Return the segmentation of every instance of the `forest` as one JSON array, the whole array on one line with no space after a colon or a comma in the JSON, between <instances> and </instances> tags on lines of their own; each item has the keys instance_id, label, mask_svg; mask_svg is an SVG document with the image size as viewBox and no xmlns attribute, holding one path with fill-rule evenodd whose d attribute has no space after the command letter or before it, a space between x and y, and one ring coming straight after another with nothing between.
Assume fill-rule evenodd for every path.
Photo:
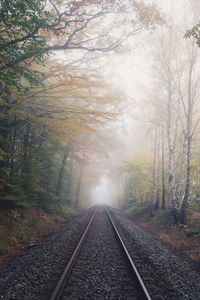
<instances>
[{"instance_id":1,"label":"forest","mask_svg":"<svg viewBox=\"0 0 200 300\"><path fill-rule=\"evenodd\" d=\"M199 139L200 129L200 22L199 18L200 2L196 0L186 1L175 1L103 0L35 0L17 1L1 0L0 7L0 202L0 232L3 242L0 248L0 253L4 253L11 246L25 243L30 231L21 236L14 228L20 224L21 220L35 214L36 219L42 216L52 225L51 215L56 215L58 219L89 205L106 203L106 193L110 192L109 204L140 216L144 214L150 221L162 216L165 221L171 220L171 226L193 227L189 234L199 237L200 231L200 147ZM103 181L107 181L107 190L103 193L100 187Z\"/></svg>"}]
</instances>

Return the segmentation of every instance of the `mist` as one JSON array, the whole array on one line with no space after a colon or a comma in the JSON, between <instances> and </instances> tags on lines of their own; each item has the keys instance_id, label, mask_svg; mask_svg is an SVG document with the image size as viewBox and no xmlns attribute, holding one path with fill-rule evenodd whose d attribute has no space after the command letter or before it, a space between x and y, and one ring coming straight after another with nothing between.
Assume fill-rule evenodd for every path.
<instances>
[{"instance_id":1,"label":"mist","mask_svg":"<svg viewBox=\"0 0 200 300\"><path fill-rule=\"evenodd\" d=\"M105 176L101 176L99 184L91 188L90 195L90 204L91 206L98 205L102 205L117 206L116 199L117 199L115 189L112 182Z\"/></svg>"},{"instance_id":2,"label":"mist","mask_svg":"<svg viewBox=\"0 0 200 300\"><path fill-rule=\"evenodd\" d=\"M171 207L175 210L175 214L183 209L184 203L184 198L187 193L187 185L189 177L190 184L196 186L196 173L187 174L188 166L191 170L193 162L198 163L199 109L198 91L199 65L199 50L195 41L185 37L186 32L198 23L199 3L193 1L189 2L185 1L154 1L163 15L164 23L151 30L143 31L139 34L129 38L126 43L126 47L115 53L97 59L97 64L101 66L99 74L110 86L114 93L120 95L119 105L120 113L115 120L105 126L103 133L105 155L97 154L98 158L101 162L101 168L92 166L92 172L99 174L97 185L91 185L90 191L91 203L108 203L114 205L119 202L119 206L123 207L135 202L143 205L164 206ZM190 192L193 199L198 197L195 190L190 187ZM189 154L190 167L185 163ZM190 122L191 130L189 134L187 122ZM168 176L173 180L168 185ZM191 142L189 151L186 146ZM162 189L165 189L165 195L163 195ZM110 182L108 185L105 178Z\"/></svg>"},{"instance_id":3,"label":"mist","mask_svg":"<svg viewBox=\"0 0 200 300\"><path fill-rule=\"evenodd\" d=\"M199 291L200 231L200 0L35 0L17 1L1 0L0 5L0 211L0 262L4 264L0 277L0 289L1 299L154 299L199 300Z\"/></svg>"}]
</instances>

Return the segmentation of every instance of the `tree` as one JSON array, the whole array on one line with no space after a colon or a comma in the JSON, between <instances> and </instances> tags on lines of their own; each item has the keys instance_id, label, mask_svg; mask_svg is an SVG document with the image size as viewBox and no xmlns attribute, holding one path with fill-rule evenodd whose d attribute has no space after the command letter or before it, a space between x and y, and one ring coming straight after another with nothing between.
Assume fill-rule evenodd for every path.
<instances>
[{"instance_id":1,"label":"tree","mask_svg":"<svg viewBox=\"0 0 200 300\"><path fill-rule=\"evenodd\" d=\"M33 62L35 63L43 61L44 58L48 51L45 37L41 35L41 30L49 31L53 30L47 20L53 16L45 9L45 1L40 1L36 0L32 1L14 1L2 0L0 7L0 28L1 32L0 43L0 81L2 82L1 91L5 89L4 84L8 86L14 86L19 88L21 85L21 79L23 78L32 83L36 83L40 78L38 71L30 68Z\"/></svg>"},{"instance_id":2,"label":"tree","mask_svg":"<svg viewBox=\"0 0 200 300\"><path fill-rule=\"evenodd\" d=\"M149 199L148 199L152 192L151 187L152 189L152 176L153 172L152 167L152 158L148 155L141 155L134 157L132 160L124 161L121 167L120 178L124 177L126 178L125 183L125 187L126 195L125 203L131 204L132 203L136 203L138 202L142 204L149 202Z\"/></svg>"},{"instance_id":3,"label":"tree","mask_svg":"<svg viewBox=\"0 0 200 300\"><path fill-rule=\"evenodd\" d=\"M21 87L23 78L32 83L37 83L41 81L41 74L34 68L29 68L34 64L43 62L47 54L52 51L69 50L80 50L88 52L107 52L117 48L132 34L138 33L142 28L154 26L156 22L161 22L161 17L156 7L152 5L145 5L136 1L130 6L125 5L124 1L88 1L76 1L70 0L67 4L63 1L52 0L46 1L42 0L26 1L14 1L2 0L0 8L0 26L1 30L0 47L0 81L9 86ZM124 12L129 15L129 21L125 21L126 33L117 35L114 32L115 26L115 22L120 22L120 18L116 18L116 14L121 14ZM132 19L130 13L134 10L138 17L131 29L130 26ZM104 24L104 19L109 15L113 25L108 28ZM121 28L123 22L120 23Z\"/></svg>"},{"instance_id":4,"label":"tree","mask_svg":"<svg viewBox=\"0 0 200 300\"><path fill-rule=\"evenodd\" d=\"M73 174L69 174L73 168L72 164L82 161L88 161L91 154L98 150L99 144L94 134L102 127L114 118L119 107L119 102L116 97L108 93L108 86L95 76L86 75L78 66L95 57L97 53L106 53L120 47L130 35L135 34L146 28L152 29L156 23L161 23L161 17L155 5L145 5L141 2L135 1L131 4L124 1L71 1L67 2L54 0L44 1L4 1L0 4L1 15L0 24L1 35L0 42L0 93L1 97L0 106L2 113L0 117L0 129L1 147L0 154L1 184L1 198L15 197L11 194L16 192L16 198L23 198L18 196L23 193L29 201L39 201L40 198L47 199L53 204L55 200L61 201L64 181L69 179ZM63 63L61 59L53 56L56 51L62 51ZM116 31L116 23L119 30Z\"/></svg>"}]
</instances>

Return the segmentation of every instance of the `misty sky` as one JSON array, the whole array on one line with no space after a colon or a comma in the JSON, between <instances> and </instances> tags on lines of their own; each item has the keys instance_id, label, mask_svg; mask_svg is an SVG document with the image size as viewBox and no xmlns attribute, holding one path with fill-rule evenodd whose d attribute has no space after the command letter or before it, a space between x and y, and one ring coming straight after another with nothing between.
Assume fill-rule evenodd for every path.
<instances>
[{"instance_id":1,"label":"misty sky","mask_svg":"<svg viewBox=\"0 0 200 300\"><path fill-rule=\"evenodd\" d=\"M92 206L95 205L107 204L108 205L116 205L116 203L114 203L116 199L115 190L113 184L109 181L107 177L103 176L102 175L99 185L95 186L91 189L90 198L90 203Z\"/></svg>"},{"instance_id":2,"label":"misty sky","mask_svg":"<svg viewBox=\"0 0 200 300\"><path fill-rule=\"evenodd\" d=\"M128 114L122 115L122 125L126 130L126 140L131 142L129 145L130 154L140 152L142 147L147 148L148 146L148 141L146 138L146 128L145 123L141 120L148 119L148 113L147 109L144 109L145 104L143 102L145 91L151 90L154 83L152 66L154 65L153 56L156 48L155 43L160 30L163 30L163 26L154 32L147 31L131 38L128 42L128 51L122 54L116 54L112 56L112 61L110 57L104 74L106 80L111 82L115 90L119 89L124 93L128 103ZM167 20L173 19L181 29L183 32L183 38L184 40L185 28L188 29L193 25L190 20L187 10L184 5L184 3L189 3L189 0L157 0L152 1L157 4L165 16ZM196 0L196 4L200 2ZM133 142L137 140L137 144ZM141 130L142 127L145 130ZM150 0L148 2L152 3Z\"/></svg>"}]
</instances>

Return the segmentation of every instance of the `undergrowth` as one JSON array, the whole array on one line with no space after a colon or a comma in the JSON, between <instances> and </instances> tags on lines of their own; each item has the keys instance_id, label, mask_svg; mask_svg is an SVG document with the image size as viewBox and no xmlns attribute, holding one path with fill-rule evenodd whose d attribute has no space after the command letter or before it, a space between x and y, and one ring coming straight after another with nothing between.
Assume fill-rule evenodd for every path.
<instances>
[{"instance_id":1,"label":"undergrowth","mask_svg":"<svg viewBox=\"0 0 200 300\"><path fill-rule=\"evenodd\" d=\"M14 208L7 210L0 210L0 255L13 254L19 250L33 243L39 239L43 237L54 228L65 222L67 217L72 214L72 210L66 206L59 206L58 208L54 208L53 213L49 213L42 210L35 206L30 207L26 207Z\"/></svg>"},{"instance_id":2,"label":"undergrowth","mask_svg":"<svg viewBox=\"0 0 200 300\"><path fill-rule=\"evenodd\" d=\"M197 211L192 207L189 208L188 217L188 225L184 226L180 224L175 224L172 215L170 215L169 210L157 210L154 216L150 216L149 211L144 204L136 203L126 209L125 213L130 217L140 226L147 231L163 240L163 241L168 243L177 249L185 253L187 256L196 261L200 260L200 211Z\"/></svg>"}]
</instances>

